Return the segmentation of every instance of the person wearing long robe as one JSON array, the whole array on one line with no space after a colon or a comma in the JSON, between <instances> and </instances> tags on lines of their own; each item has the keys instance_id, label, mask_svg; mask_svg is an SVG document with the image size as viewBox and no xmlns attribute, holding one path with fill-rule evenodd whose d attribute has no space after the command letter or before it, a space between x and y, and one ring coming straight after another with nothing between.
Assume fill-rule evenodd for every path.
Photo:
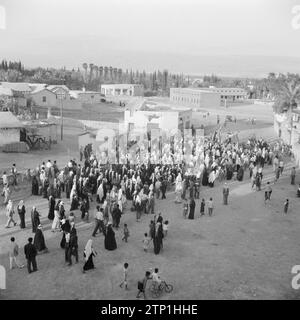
<instances>
[{"instance_id":1,"label":"person wearing long robe","mask_svg":"<svg viewBox=\"0 0 300 320\"><path fill-rule=\"evenodd\" d=\"M48 219L52 221L54 220L54 214L55 204L55 200L53 196L51 195L50 195L48 203L49 204Z\"/></svg>"},{"instance_id":2,"label":"person wearing long robe","mask_svg":"<svg viewBox=\"0 0 300 320\"><path fill-rule=\"evenodd\" d=\"M175 192L176 196L175 203L181 203L181 199L180 198L182 190L182 179L181 174L180 172L176 178L176 183Z\"/></svg>"},{"instance_id":3,"label":"person wearing long robe","mask_svg":"<svg viewBox=\"0 0 300 320\"><path fill-rule=\"evenodd\" d=\"M63 232L62 238L60 243L60 247L63 249L65 249L66 241L66 234L70 232L71 228L71 225L68 219L62 219L61 224L61 229Z\"/></svg>"},{"instance_id":4,"label":"person wearing long robe","mask_svg":"<svg viewBox=\"0 0 300 320\"><path fill-rule=\"evenodd\" d=\"M85 247L84 251L84 255L85 263L83 267L83 272L88 271L86 270L94 269L93 256L94 258L97 254L95 250L94 250L92 245L93 243L94 242L90 239L89 239Z\"/></svg>"},{"instance_id":5,"label":"person wearing long robe","mask_svg":"<svg viewBox=\"0 0 300 320\"><path fill-rule=\"evenodd\" d=\"M226 205L228 204L229 188L227 184L227 183L224 184L223 193L223 204Z\"/></svg>"},{"instance_id":6,"label":"person wearing long robe","mask_svg":"<svg viewBox=\"0 0 300 320\"><path fill-rule=\"evenodd\" d=\"M48 179L45 179L43 186L43 198L46 198L44 199L48 198L48 191L49 183Z\"/></svg>"},{"instance_id":7,"label":"person wearing long robe","mask_svg":"<svg viewBox=\"0 0 300 320\"><path fill-rule=\"evenodd\" d=\"M117 249L117 245L115 237L115 233L110 222L109 222L105 231L105 237L104 241L105 249L111 251Z\"/></svg>"},{"instance_id":8,"label":"person wearing long robe","mask_svg":"<svg viewBox=\"0 0 300 320\"><path fill-rule=\"evenodd\" d=\"M33 234L34 232L35 234L38 227L40 224L40 217L39 219L40 215L38 211L37 211L35 206L33 206L31 213L32 230Z\"/></svg>"},{"instance_id":9,"label":"person wearing long robe","mask_svg":"<svg viewBox=\"0 0 300 320\"><path fill-rule=\"evenodd\" d=\"M238 168L237 177L238 182L239 181L243 181L244 171L243 167L241 165L239 169Z\"/></svg>"},{"instance_id":10,"label":"person wearing long robe","mask_svg":"<svg viewBox=\"0 0 300 320\"><path fill-rule=\"evenodd\" d=\"M38 181L36 176L34 175L32 179L32 195L39 195L39 186Z\"/></svg>"},{"instance_id":11,"label":"person wearing long robe","mask_svg":"<svg viewBox=\"0 0 300 320\"><path fill-rule=\"evenodd\" d=\"M71 205L70 209L71 211L76 210L78 209L79 205L79 201L76 193L75 192L71 198Z\"/></svg>"},{"instance_id":12,"label":"person wearing long robe","mask_svg":"<svg viewBox=\"0 0 300 320\"><path fill-rule=\"evenodd\" d=\"M208 171L206 167L205 167L203 171L202 184L203 186L207 186L208 184Z\"/></svg>"},{"instance_id":13,"label":"person wearing long robe","mask_svg":"<svg viewBox=\"0 0 300 320\"><path fill-rule=\"evenodd\" d=\"M42 230L42 225L39 225L36 231L34 238L34 245L36 248L38 253L44 253L48 252L48 250L45 243L45 239Z\"/></svg>"},{"instance_id":14,"label":"person wearing long robe","mask_svg":"<svg viewBox=\"0 0 300 320\"><path fill-rule=\"evenodd\" d=\"M189 206L190 211L189 209L189 212L188 219L194 219L195 206L196 206L194 199L195 198L191 198Z\"/></svg>"},{"instance_id":15,"label":"person wearing long robe","mask_svg":"<svg viewBox=\"0 0 300 320\"><path fill-rule=\"evenodd\" d=\"M154 253L158 255L163 245L163 235L162 224L161 222L157 222L155 226L155 235L153 241L154 249Z\"/></svg>"},{"instance_id":16,"label":"person wearing long robe","mask_svg":"<svg viewBox=\"0 0 300 320\"><path fill-rule=\"evenodd\" d=\"M227 180L231 180L233 175L233 166L230 164L228 164L226 170L227 168L226 173L227 176L226 177Z\"/></svg>"},{"instance_id":17,"label":"person wearing long robe","mask_svg":"<svg viewBox=\"0 0 300 320\"><path fill-rule=\"evenodd\" d=\"M25 215L26 211L25 207L24 202L22 199L19 203L18 207L17 208L18 213L20 218L20 228L22 229L26 228L25 223Z\"/></svg>"}]
</instances>

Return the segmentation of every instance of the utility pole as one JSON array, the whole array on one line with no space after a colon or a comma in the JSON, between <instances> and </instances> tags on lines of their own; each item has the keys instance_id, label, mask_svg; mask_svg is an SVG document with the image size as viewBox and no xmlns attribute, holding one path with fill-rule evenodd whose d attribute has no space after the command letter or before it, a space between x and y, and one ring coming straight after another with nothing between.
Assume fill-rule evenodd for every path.
<instances>
[{"instance_id":1,"label":"utility pole","mask_svg":"<svg viewBox=\"0 0 300 320\"><path fill-rule=\"evenodd\" d=\"M60 109L61 113L61 142L63 139L63 100L64 99L60 98L61 110Z\"/></svg>"}]
</instances>

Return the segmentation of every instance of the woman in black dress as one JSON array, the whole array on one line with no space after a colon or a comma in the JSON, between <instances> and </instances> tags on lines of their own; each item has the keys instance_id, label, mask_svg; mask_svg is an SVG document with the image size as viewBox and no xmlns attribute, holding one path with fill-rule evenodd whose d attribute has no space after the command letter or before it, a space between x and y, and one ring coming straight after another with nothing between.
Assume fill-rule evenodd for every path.
<instances>
[{"instance_id":1,"label":"woman in black dress","mask_svg":"<svg viewBox=\"0 0 300 320\"><path fill-rule=\"evenodd\" d=\"M84 253L85 263L83 267L83 271L85 274L85 271L92 269L94 269L93 257L97 255L96 251L94 250L92 245L93 241L90 239L89 239L85 247Z\"/></svg>"},{"instance_id":2,"label":"woman in black dress","mask_svg":"<svg viewBox=\"0 0 300 320\"><path fill-rule=\"evenodd\" d=\"M32 179L32 195L38 195L39 193L39 186L38 181L36 175L34 175Z\"/></svg>"},{"instance_id":3,"label":"woman in black dress","mask_svg":"<svg viewBox=\"0 0 300 320\"><path fill-rule=\"evenodd\" d=\"M45 239L42 230L42 225L39 225L36 231L34 238L34 245L39 253L44 253L48 252L48 250L45 243Z\"/></svg>"},{"instance_id":4,"label":"woman in black dress","mask_svg":"<svg viewBox=\"0 0 300 320\"><path fill-rule=\"evenodd\" d=\"M55 204L55 200L53 196L51 194L49 197L49 206L48 219L52 221L54 220L54 214Z\"/></svg>"},{"instance_id":5,"label":"woman in black dress","mask_svg":"<svg viewBox=\"0 0 300 320\"><path fill-rule=\"evenodd\" d=\"M115 233L113 229L112 230L112 226L111 222L109 222L106 229L105 233L105 237L104 241L105 249L111 251L116 249L117 247L117 245L115 237Z\"/></svg>"},{"instance_id":6,"label":"woman in black dress","mask_svg":"<svg viewBox=\"0 0 300 320\"><path fill-rule=\"evenodd\" d=\"M188 219L194 219L195 206L195 202L193 198L191 198L189 206L190 210L189 212Z\"/></svg>"},{"instance_id":7,"label":"woman in black dress","mask_svg":"<svg viewBox=\"0 0 300 320\"><path fill-rule=\"evenodd\" d=\"M25 215L26 211L25 207L24 202L22 199L19 203L18 207L17 208L18 213L20 218L20 228L23 229L26 227L25 224Z\"/></svg>"},{"instance_id":8,"label":"woman in black dress","mask_svg":"<svg viewBox=\"0 0 300 320\"><path fill-rule=\"evenodd\" d=\"M155 234L153 239L154 251L155 254L159 254L160 251L163 246L163 235L162 222L157 222L155 226Z\"/></svg>"}]
</instances>

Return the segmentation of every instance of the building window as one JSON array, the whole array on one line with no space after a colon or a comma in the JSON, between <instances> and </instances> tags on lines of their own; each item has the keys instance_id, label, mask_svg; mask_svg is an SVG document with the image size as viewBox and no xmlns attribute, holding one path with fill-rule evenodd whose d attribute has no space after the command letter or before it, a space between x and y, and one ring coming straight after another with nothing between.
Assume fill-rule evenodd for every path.
<instances>
[{"instance_id":1,"label":"building window","mask_svg":"<svg viewBox=\"0 0 300 320\"><path fill-rule=\"evenodd\" d=\"M42 102L45 103L46 101L46 96L43 96L42 98Z\"/></svg>"}]
</instances>

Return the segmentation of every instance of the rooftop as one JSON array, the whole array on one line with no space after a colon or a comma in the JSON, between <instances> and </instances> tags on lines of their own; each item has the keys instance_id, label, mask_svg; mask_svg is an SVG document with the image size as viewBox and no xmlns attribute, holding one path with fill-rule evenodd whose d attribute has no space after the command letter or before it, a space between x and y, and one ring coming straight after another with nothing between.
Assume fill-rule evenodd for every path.
<instances>
[{"instance_id":1,"label":"rooftop","mask_svg":"<svg viewBox=\"0 0 300 320\"><path fill-rule=\"evenodd\" d=\"M15 91L24 92L31 92L31 88L30 87L27 83L15 82L1 82L1 86L4 88L7 88Z\"/></svg>"},{"instance_id":2,"label":"rooftop","mask_svg":"<svg viewBox=\"0 0 300 320\"><path fill-rule=\"evenodd\" d=\"M0 128L21 128L25 126L19 121L17 117L16 117L10 112L0 112Z\"/></svg>"}]
</instances>

